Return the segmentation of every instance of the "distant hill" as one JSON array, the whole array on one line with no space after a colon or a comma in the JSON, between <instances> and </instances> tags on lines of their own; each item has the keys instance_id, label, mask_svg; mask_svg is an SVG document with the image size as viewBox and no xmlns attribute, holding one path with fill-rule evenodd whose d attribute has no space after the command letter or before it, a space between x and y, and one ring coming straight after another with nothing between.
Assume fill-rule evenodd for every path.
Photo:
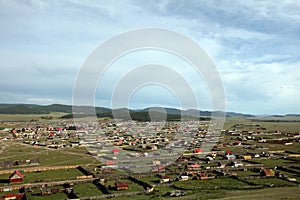
<instances>
[{"instance_id":1,"label":"distant hill","mask_svg":"<svg viewBox=\"0 0 300 200\"><path fill-rule=\"evenodd\" d=\"M1 104L0 107L0 114L49 114L50 112L49 110L45 109L44 110L41 106L28 104Z\"/></svg>"},{"instance_id":2,"label":"distant hill","mask_svg":"<svg viewBox=\"0 0 300 200\"><path fill-rule=\"evenodd\" d=\"M220 116L224 116L226 114L226 117L254 117L254 115L245 114L241 113L230 112L226 113L222 112L218 111L214 112L210 111L202 111L194 109L182 110L174 108L152 107L143 109L135 110L130 110L126 108L115 109L113 110L108 108L100 107L95 108L90 106L76 106L57 104L48 105L24 104L0 104L0 114L48 114L52 112L59 112L66 113L65 118L69 118L73 117L72 110L78 116L85 116L95 109L98 116L101 117L112 117L113 113L117 113L119 117L120 116L126 118L128 111L130 114L132 119L142 119L146 120L150 119L149 112L150 110L152 113L152 117L159 118L167 117L168 119L172 119L177 120L184 116L189 118L210 117L212 114Z\"/></svg>"},{"instance_id":3,"label":"distant hill","mask_svg":"<svg viewBox=\"0 0 300 200\"><path fill-rule=\"evenodd\" d=\"M72 106L70 105L55 104L43 106L44 105L28 104L0 104L0 114L48 114L52 112L72 113ZM75 106L74 109L77 113L83 113L90 112L91 109L95 109L93 107L85 106ZM111 111L111 109L100 107L96 107L96 112L99 113L107 112Z\"/></svg>"}]
</instances>

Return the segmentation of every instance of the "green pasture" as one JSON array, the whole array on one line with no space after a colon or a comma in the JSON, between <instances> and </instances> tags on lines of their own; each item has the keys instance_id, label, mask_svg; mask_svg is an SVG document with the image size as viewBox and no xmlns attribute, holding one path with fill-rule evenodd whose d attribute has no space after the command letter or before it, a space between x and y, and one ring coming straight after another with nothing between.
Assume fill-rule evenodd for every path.
<instances>
[{"instance_id":1,"label":"green pasture","mask_svg":"<svg viewBox=\"0 0 300 200\"><path fill-rule=\"evenodd\" d=\"M73 186L74 193L79 197L92 196L99 196L104 194L101 191L95 184L89 182L87 183L77 184Z\"/></svg>"}]
</instances>

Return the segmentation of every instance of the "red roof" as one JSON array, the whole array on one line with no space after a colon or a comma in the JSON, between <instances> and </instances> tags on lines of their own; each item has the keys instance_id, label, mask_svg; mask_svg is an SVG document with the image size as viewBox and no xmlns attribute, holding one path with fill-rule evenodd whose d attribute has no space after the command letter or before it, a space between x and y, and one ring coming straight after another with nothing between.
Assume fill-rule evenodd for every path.
<instances>
[{"instance_id":1,"label":"red roof","mask_svg":"<svg viewBox=\"0 0 300 200\"><path fill-rule=\"evenodd\" d=\"M264 172L265 175L268 176L275 176L275 172L271 169L265 169Z\"/></svg>"},{"instance_id":2,"label":"red roof","mask_svg":"<svg viewBox=\"0 0 300 200\"><path fill-rule=\"evenodd\" d=\"M206 173L198 173L198 176L201 177L208 177L208 174Z\"/></svg>"},{"instance_id":3,"label":"red roof","mask_svg":"<svg viewBox=\"0 0 300 200\"><path fill-rule=\"evenodd\" d=\"M114 165L116 164L112 161L107 161L106 163L107 167L109 165Z\"/></svg>"},{"instance_id":4,"label":"red roof","mask_svg":"<svg viewBox=\"0 0 300 200\"><path fill-rule=\"evenodd\" d=\"M200 168L200 165L196 164L192 164L187 166L190 168Z\"/></svg>"},{"instance_id":5,"label":"red roof","mask_svg":"<svg viewBox=\"0 0 300 200\"><path fill-rule=\"evenodd\" d=\"M118 187L128 187L128 183L126 182L117 182L114 184Z\"/></svg>"},{"instance_id":6,"label":"red roof","mask_svg":"<svg viewBox=\"0 0 300 200\"><path fill-rule=\"evenodd\" d=\"M119 153L119 149L113 149L113 153Z\"/></svg>"},{"instance_id":7,"label":"red roof","mask_svg":"<svg viewBox=\"0 0 300 200\"><path fill-rule=\"evenodd\" d=\"M228 155L232 154L232 153L229 149L227 152L226 150L226 155Z\"/></svg>"},{"instance_id":8,"label":"red roof","mask_svg":"<svg viewBox=\"0 0 300 200\"><path fill-rule=\"evenodd\" d=\"M166 168L163 166L154 166L153 169L155 171L165 171Z\"/></svg>"},{"instance_id":9,"label":"red roof","mask_svg":"<svg viewBox=\"0 0 300 200\"><path fill-rule=\"evenodd\" d=\"M23 176L17 169L13 174L11 174L9 178L10 180L13 176L17 175L19 179L20 178L23 178Z\"/></svg>"},{"instance_id":10,"label":"red roof","mask_svg":"<svg viewBox=\"0 0 300 200\"><path fill-rule=\"evenodd\" d=\"M20 199L24 197L24 193L19 193L21 194L4 194L4 198L8 198L17 197L15 198Z\"/></svg>"},{"instance_id":11,"label":"red roof","mask_svg":"<svg viewBox=\"0 0 300 200\"><path fill-rule=\"evenodd\" d=\"M198 153L202 152L202 149L200 148L195 148L194 151L194 153Z\"/></svg>"},{"instance_id":12,"label":"red roof","mask_svg":"<svg viewBox=\"0 0 300 200\"><path fill-rule=\"evenodd\" d=\"M126 190L130 187L128 187L128 183L126 182L116 182L115 185L117 190Z\"/></svg>"}]
</instances>

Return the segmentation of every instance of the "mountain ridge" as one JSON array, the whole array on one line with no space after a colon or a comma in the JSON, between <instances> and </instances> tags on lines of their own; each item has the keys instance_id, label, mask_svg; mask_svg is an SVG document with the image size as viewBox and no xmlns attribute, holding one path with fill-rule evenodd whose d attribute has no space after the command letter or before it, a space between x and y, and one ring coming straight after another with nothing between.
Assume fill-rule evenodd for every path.
<instances>
[{"instance_id":1,"label":"mountain ridge","mask_svg":"<svg viewBox=\"0 0 300 200\"><path fill-rule=\"evenodd\" d=\"M41 105L35 104L13 103L15 104L0 103L0 114L48 114L52 112L60 112L68 114L74 113L72 112L85 114L90 112L91 110L95 109L97 114L102 114L106 113L119 112L142 113L149 113L149 111L154 112L160 113L164 113L168 115L178 115L200 117L198 116L208 117L212 115L212 114L217 115L221 115L228 117L254 117L257 115L248 114L237 112L210 111L206 111L194 109L190 109L182 110L177 108L163 107L149 107L141 109L137 109L121 108L114 109L103 107L98 106L94 108L93 106L76 106L60 104ZM300 114L287 114L285 115L268 115L271 116L299 116Z\"/></svg>"}]
</instances>

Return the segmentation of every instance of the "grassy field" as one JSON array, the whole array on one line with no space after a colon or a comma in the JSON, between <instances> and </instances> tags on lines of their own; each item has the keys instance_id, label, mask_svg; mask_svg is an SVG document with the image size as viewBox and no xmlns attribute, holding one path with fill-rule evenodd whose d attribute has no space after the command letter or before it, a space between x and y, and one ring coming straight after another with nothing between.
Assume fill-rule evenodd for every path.
<instances>
[{"instance_id":1,"label":"grassy field","mask_svg":"<svg viewBox=\"0 0 300 200\"><path fill-rule=\"evenodd\" d=\"M181 181L174 182L174 186L184 189L197 189L199 188L204 189L208 189L217 187L224 188L228 188L232 189L236 188L240 188L244 186L248 186L248 184L238 180L230 178L215 178L217 179L199 180Z\"/></svg>"},{"instance_id":2,"label":"grassy field","mask_svg":"<svg viewBox=\"0 0 300 200\"><path fill-rule=\"evenodd\" d=\"M263 165L267 168L272 168L276 166L281 166L291 162L291 161L283 159L254 159L251 161L259 162L257 163L265 164Z\"/></svg>"},{"instance_id":3,"label":"grassy field","mask_svg":"<svg viewBox=\"0 0 300 200\"><path fill-rule=\"evenodd\" d=\"M66 199L68 198L67 194L66 194L63 192L58 192L60 193L50 194L52 195L47 194L49 195L44 195L42 196L38 193L27 193L27 198L30 200L61 200Z\"/></svg>"},{"instance_id":4,"label":"grassy field","mask_svg":"<svg viewBox=\"0 0 300 200\"><path fill-rule=\"evenodd\" d=\"M53 120L61 120L61 117L67 113L56 112L52 112L54 113L46 114L0 114L0 121L17 122L26 122L43 121L50 121L47 119L51 118Z\"/></svg>"},{"instance_id":5,"label":"grassy field","mask_svg":"<svg viewBox=\"0 0 300 200\"><path fill-rule=\"evenodd\" d=\"M250 180L247 182L252 183L259 185L265 185L269 186L267 185L283 186L295 186L298 184L291 182L278 178L265 178L261 179L256 179Z\"/></svg>"},{"instance_id":6,"label":"grassy field","mask_svg":"<svg viewBox=\"0 0 300 200\"><path fill-rule=\"evenodd\" d=\"M161 180L157 177L149 177L145 178L139 178L139 180L143 181L151 185L154 185L159 183L160 181Z\"/></svg>"},{"instance_id":7,"label":"grassy field","mask_svg":"<svg viewBox=\"0 0 300 200\"><path fill-rule=\"evenodd\" d=\"M269 200L279 200L285 199L294 200L299 199L300 195L299 187L287 187L285 188L268 188L264 189L248 190L235 190L217 191L213 192L210 194L197 193L189 196L176 198L176 199L181 200L193 200L210 199L231 200L239 200L243 199L252 200L262 199Z\"/></svg>"},{"instance_id":8,"label":"grassy field","mask_svg":"<svg viewBox=\"0 0 300 200\"><path fill-rule=\"evenodd\" d=\"M238 178L239 177L247 177L253 175L251 176L255 175L253 176L258 175L259 175L261 174L257 172L253 172L249 170L247 171L237 171Z\"/></svg>"},{"instance_id":9,"label":"grassy field","mask_svg":"<svg viewBox=\"0 0 300 200\"><path fill-rule=\"evenodd\" d=\"M225 121L224 128L227 129L231 129L233 125L238 124L256 124L267 129L266 131L271 131L280 130L283 132L299 132L300 130L300 117L288 117L258 118L255 119L259 120L284 120L282 121L267 122L265 121L251 121L251 120L247 118L238 117L235 117L231 118L226 118L226 123ZM256 130L255 128L247 127L245 128L238 129L241 130Z\"/></svg>"},{"instance_id":10,"label":"grassy field","mask_svg":"<svg viewBox=\"0 0 300 200\"><path fill-rule=\"evenodd\" d=\"M76 176L79 176L84 175L77 169L65 169L61 170L54 170L48 171L34 172L26 173L22 172L22 173L24 176L23 183L43 182L58 181L63 180L67 180L76 179ZM0 180L7 180L10 175L11 174L3 174L5 175L0 175Z\"/></svg>"},{"instance_id":11,"label":"grassy field","mask_svg":"<svg viewBox=\"0 0 300 200\"><path fill-rule=\"evenodd\" d=\"M243 199L252 200L262 199L269 200L280 200L284 199L295 200L299 199L300 193L299 187L287 187L283 188L269 188L250 190L201 190L193 191L193 193L187 192L187 196L177 197L170 197L165 192L162 196L159 191L152 194L144 195L137 195L133 197L122 197L114 198L117 200L133 200L131 199L140 200L161 200L165 199L176 200L205 200L209 199L232 200L239 200ZM173 189L165 191L171 191L175 189Z\"/></svg>"},{"instance_id":12,"label":"grassy field","mask_svg":"<svg viewBox=\"0 0 300 200\"><path fill-rule=\"evenodd\" d=\"M77 184L73 186L74 193L79 197L92 196L99 196L104 194L101 191L95 184L91 183L84 183L82 184Z\"/></svg>"},{"instance_id":13,"label":"grassy field","mask_svg":"<svg viewBox=\"0 0 300 200\"><path fill-rule=\"evenodd\" d=\"M95 159L95 158L88 154L88 152L85 147L77 148L54 149L50 149L43 147L34 147L29 145L23 144L20 142L2 141L0 144L5 145L3 151L0 155L0 162L5 161L24 160L28 159L37 158L40 160L40 166L51 166L74 165L90 165L95 166L99 165L99 161Z\"/></svg>"},{"instance_id":14,"label":"grassy field","mask_svg":"<svg viewBox=\"0 0 300 200\"><path fill-rule=\"evenodd\" d=\"M111 186L112 189L108 191L110 191L112 193L129 192L139 191L143 191L145 189L142 186L136 183L135 183L128 179L118 179L117 181L120 182L127 182L128 184L128 188L129 186L128 190L118 190L120 191L115 190L114 186L116 181L112 181L108 181L106 184L106 186Z\"/></svg>"}]
</instances>

